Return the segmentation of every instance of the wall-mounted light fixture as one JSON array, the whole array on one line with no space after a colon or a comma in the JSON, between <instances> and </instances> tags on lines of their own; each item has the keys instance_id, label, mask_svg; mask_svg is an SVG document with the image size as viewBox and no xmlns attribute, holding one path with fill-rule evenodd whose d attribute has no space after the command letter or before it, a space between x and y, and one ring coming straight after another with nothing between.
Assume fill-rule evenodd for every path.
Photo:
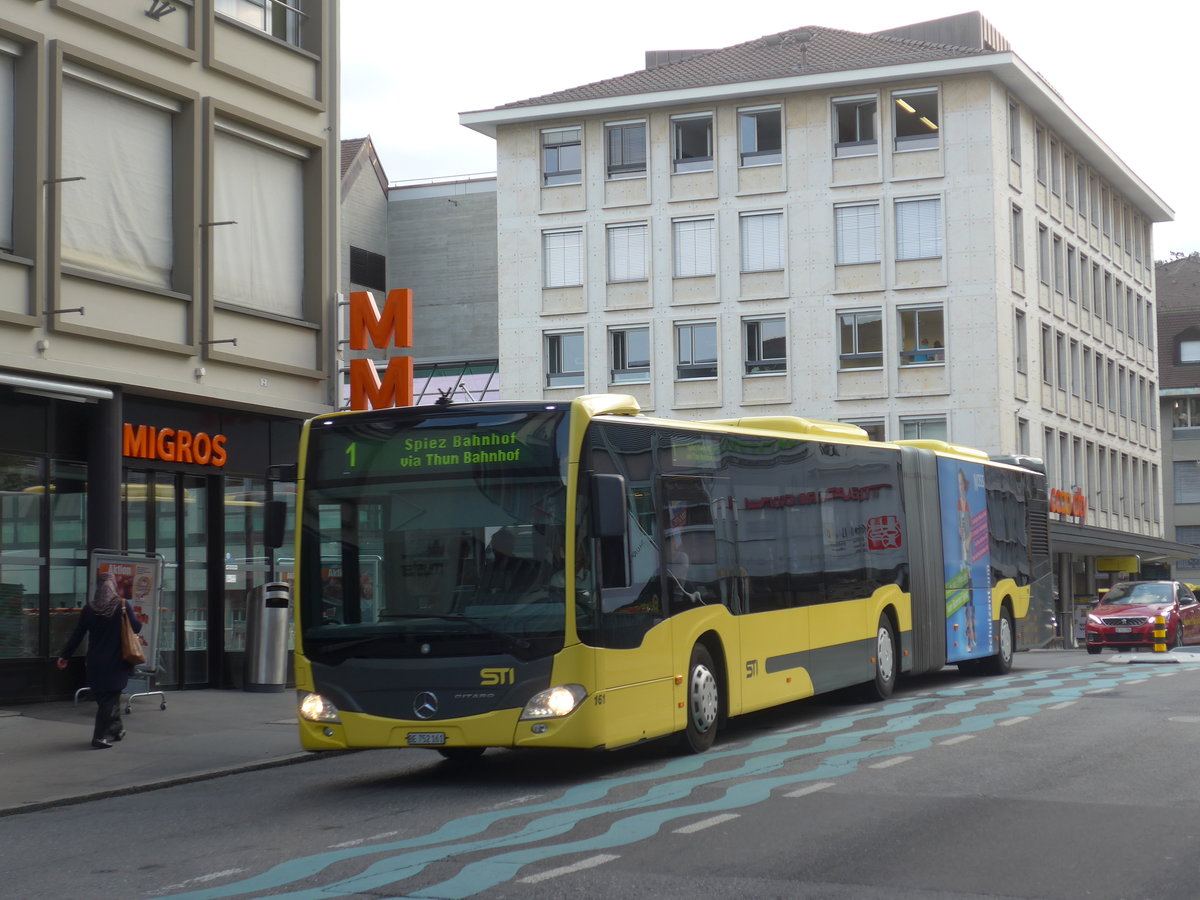
<instances>
[{"instance_id":1,"label":"wall-mounted light fixture","mask_svg":"<svg viewBox=\"0 0 1200 900\"><path fill-rule=\"evenodd\" d=\"M157 22L165 16L177 10L173 4L172 0L151 0L149 7L144 14Z\"/></svg>"}]
</instances>

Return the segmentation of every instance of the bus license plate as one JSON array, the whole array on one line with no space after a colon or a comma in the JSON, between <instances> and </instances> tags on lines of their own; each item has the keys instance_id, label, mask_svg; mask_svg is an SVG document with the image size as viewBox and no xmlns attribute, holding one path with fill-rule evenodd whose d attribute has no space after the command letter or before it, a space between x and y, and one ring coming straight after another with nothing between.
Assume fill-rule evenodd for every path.
<instances>
[{"instance_id":1,"label":"bus license plate","mask_svg":"<svg viewBox=\"0 0 1200 900\"><path fill-rule=\"evenodd\" d=\"M407 737L407 743L411 746L431 746L444 745L446 742L446 734L438 732L431 732L427 733L409 733Z\"/></svg>"},{"instance_id":2,"label":"bus license plate","mask_svg":"<svg viewBox=\"0 0 1200 900\"><path fill-rule=\"evenodd\" d=\"M1117 626L1114 630L1118 633L1131 633L1133 629L1129 626Z\"/></svg>"}]
</instances>

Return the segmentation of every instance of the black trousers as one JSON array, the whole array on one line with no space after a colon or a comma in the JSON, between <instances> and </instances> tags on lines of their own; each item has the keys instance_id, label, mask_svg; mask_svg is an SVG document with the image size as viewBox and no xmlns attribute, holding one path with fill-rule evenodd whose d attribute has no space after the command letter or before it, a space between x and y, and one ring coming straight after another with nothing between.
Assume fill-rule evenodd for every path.
<instances>
[{"instance_id":1,"label":"black trousers","mask_svg":"<svg viewBox=\"0 0 1200 900\"><path fill-rule=\"evenodd\" d=\"M111 739L122 731L122 724L120 712L121 690L114 691L92 691L97 707L93 736L93 740Z\"/></svg>"}]
</instances>

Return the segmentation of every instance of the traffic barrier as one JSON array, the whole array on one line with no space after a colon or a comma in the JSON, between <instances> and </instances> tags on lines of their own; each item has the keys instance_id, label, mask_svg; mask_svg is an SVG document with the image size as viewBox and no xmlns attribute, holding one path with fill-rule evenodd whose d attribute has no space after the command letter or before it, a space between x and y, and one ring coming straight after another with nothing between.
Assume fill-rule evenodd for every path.
<instances>
[{"instance_id":1,"label":"traffic barrier","mask_svg":"<svg viewBox=\"0 0 1200 900\"><path fill-rule=\"evenodd\" d=\"M1164 616L1156 616L1154 622L1154 627L1153 636L1155 640L1153 647L1153 651L1157 653L1163 653L1167 652L1166 636L1166 625Z\"/></svg>"}]
</instances>

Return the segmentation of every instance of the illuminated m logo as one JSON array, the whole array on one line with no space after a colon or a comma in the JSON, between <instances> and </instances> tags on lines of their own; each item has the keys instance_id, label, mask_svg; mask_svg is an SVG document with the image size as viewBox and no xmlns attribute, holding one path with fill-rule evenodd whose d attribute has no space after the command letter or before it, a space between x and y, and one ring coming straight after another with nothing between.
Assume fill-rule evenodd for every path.
<instances>
[{"instance_id":1,"label":"illuminated m logo","mask_svg":"<svg viewBox=\"0 0 1200 900\"><path fill-rule=\"evenodd\" d=\"M401 348L412 348L412 292L408 289L389 290L382 314L372 293L364 291L351 292L349 304L349 349L354 350ZM410 356L390 357L382 382L372 359L351 359L349 367L350 393L350 408L356 410L375 409L413 405L413 362Z\"/></svg>"}]
</instances>

